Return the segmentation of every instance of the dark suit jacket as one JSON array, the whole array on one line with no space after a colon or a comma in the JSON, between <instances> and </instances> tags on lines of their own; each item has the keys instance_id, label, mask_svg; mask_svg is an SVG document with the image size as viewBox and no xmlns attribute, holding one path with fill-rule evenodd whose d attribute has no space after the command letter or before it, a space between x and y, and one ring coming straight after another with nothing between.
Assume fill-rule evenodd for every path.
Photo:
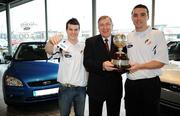
<instances>
[{"instance_id":1,"label":"dark suit jacket","mask_svg":"<svg viewBox=\"0 0 180 116\"><path fill-rule=\"evenodd\" d=\"M107 51L103 40L101 36L102 35L98 35L87 39L86 42L84 53L84 65L86 69L89 73L89 75L87 89L88 94L91 95L98 97L103 97L110 94L113 95L117 95L121 97L122 95L122 76L121 78L122 71L121 73L116 71L103 71L102 64L103 62L109 60L110 62L112 58L114 53L118 50L117 49L113 43L112 36L111 39L111 48L110 52Z\"/></svg>"}]
</instances>

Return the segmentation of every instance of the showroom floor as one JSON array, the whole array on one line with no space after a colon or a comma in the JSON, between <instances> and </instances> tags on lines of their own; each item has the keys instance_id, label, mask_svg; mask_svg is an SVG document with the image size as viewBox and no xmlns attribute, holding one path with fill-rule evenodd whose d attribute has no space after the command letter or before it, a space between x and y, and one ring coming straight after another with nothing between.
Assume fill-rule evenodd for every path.
<instances>
[{"instance_id":1,"label":"showroom floor","mask_svg":"<svg viewBox=\"0 0 180 116\"><path fill-rule=\"evenodd\" d=\"M5 70L7 65L5 64L0 64L0 94L0 116L59 116L58 104L57 101L46 102L33 104L27 106L19 107L9 107L5 104L3 100L2 87L2 75L4 71ZM173 114L175 114L174 110L170 110L166 108L163 108L162 111L162 116L176 116ZM122 100L121 111L120 115L123 116L125 116L124 103L123 98ZM88 116L88 102L87 103L86 101L85 112L85 116ZM104 104L103 111L103 116L106 116L106 108ZM74 116L73 110L73 108L70 116ZM123 77L123 83L125 79ZM88 98L87 97L87 102L88 100ZM180 114L176 115L179 116L179 115ZM175 112L178 113L180 112Z\"/></svg>"}]
</instances>

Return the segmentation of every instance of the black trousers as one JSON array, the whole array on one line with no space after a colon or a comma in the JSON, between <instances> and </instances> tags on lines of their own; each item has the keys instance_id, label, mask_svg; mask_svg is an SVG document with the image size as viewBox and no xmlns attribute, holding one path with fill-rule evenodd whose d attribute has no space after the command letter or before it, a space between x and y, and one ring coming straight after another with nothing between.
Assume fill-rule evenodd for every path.
<instances>
[{"instance_id":1,"label":"black trousers","mask_svg":"<svg viewBox=\"0 0 180 116\"><path fill-rule=\"evenodd\" d=\"M126 116L160 116L160 104L159 106L160 98L160 93L161 89L159 76L148 79L132 80L127 79L125 83L125 102Z\"/></svg>"},{"instance_id":2,"label":"black trousers","mask_svg":"<svg viewBox=\"0 0 180 116\"><path fill-rule=\"evenodd\" d=\"M107 113L107 116L119 116L120 112L121 98L121 96L117 95L113 95L111 96L106 96L102 97L94 96L89 96L89 116L102 116L102 112L103 104L106 100Z\"/></svg>"}]
</instances>

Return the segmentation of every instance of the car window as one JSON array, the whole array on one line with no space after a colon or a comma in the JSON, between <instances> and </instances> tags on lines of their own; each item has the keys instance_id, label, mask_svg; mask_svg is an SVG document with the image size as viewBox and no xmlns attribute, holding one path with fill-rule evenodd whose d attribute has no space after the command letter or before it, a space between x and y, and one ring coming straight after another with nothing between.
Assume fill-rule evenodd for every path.
<instances>
[{"instance_id":1,"label":"car window","mask_svg":"<svg viewBox=\"0 0 180 116\"><path fill-rule=\"evenodd\" d=\"M41 44L33 43L29 44L25 43L26 44L22 43L24 44L20 44L18 48L16 54L15 52L15 57L14 55L15 60L47 60L47 55L44 48L45 46L45 44Z\"/></svg>"},{"instance_id":2,"label":"car window","mask_svg":"<svg viewBox=\"0 0 180 116\"><path fill-rule=\"evenodd\" d=\"M169 59L171 60L180 61L180 41L176 42L172 42L168 43L168 49L169 51L168 50L169 54Z\"/></svg>"}]
</instances>

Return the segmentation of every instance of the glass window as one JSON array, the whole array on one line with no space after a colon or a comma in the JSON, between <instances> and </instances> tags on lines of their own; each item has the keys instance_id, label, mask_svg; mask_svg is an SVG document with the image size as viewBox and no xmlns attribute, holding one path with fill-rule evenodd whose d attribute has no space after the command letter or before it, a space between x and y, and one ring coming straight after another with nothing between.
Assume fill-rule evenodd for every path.
<instances>
[{"instance_id":1,"label":"glass window","mask_svg":"<svg viewBox=\"0 0 180 116\"><path fill-rule=\"evenodd\" d=\"M169 41L173 40L180 39L180 14L179 16L178 11L180 11L180 6L179 8L180 1L178 0L169 1L163 0L156 0L158 1L154 1L156 2L155 11L155 26L161 30L165 33L166 40Z\"/></svg>"},{"instance_id":2,"label":"glass window","mask_svg":"<svg viewBox=\"0 0 180 116\"><path fill-rule=\"evenodd\" d=\"M10 8L11 22L11 32L12 44L15 45L20 43L23 41L45 41L45 25L44 4L44 0L34 0L34 1L26 3L22 5L15 7L11 9Z\"/></svg>"},{"instance_id":3,"label":"glass window","mask_svg":"<svg viewBox=\"0 0 180 116\"><path fill-rule=\"evenodd\" d=\"M4 58L5 54L8 53L8 46L7 37L7 33L6 18L6 12L4 11L2 12L0 12L0 64L5 63L6 63L5 59Z\"/></svg>"},{"instance_id":4,"label":"glass window","mask_svg":"<svg viewBox=\"0 0 180 116\"><path fill-rule=\"evenodd\" d=\"M92 1L90 0L63 0L65 1L57 0L49 0L47 4L48 4L48 24L49 36L51 36L56 33L59 32L63 33L66 39L66 22L71 18L77 18L80 23L80 32L79 37L81 41L83 41L88 37L92 35Z\"/></svg>"},{"instance_id":5,"label":"glass window","mask_svg":"<svg viewBox=\"0 0 180 116\"><path fill-rule=\"evenodd\" d=\"M113 28L114 32L122 32L126 33L133 30L134 28L133 24L131 20L131 12L135 5L139 4L143 4L147 6L150 12L150 18L148 23L151 25L151 22L152 0L143 0L145 1L139 0L107 0L97 0L97 21L99 17L103 15L107 15L111 17L113 22Z\"/></svg>"},{"instance_id":6,"label":"glass window","mask_svg":"<svg viewBox=\"0 0 180 116\"><path fill-rule=\"evenodd\" d=\"M7 28L6 23L7 25L6 20L6 12L4 11L2 12L0 12L0 50L4 49L5 47L6 49L8 44L7 43Z\"/></svg>"}]
</instances>

